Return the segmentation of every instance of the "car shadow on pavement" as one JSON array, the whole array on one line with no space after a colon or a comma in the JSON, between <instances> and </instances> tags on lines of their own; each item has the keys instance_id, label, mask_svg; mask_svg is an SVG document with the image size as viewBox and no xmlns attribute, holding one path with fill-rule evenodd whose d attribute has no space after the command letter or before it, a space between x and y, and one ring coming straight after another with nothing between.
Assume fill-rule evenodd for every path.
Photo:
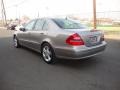
<instances>
[{"instance_id":1,"label":"car shadow on pavement","mask_svg":"<svg viewBox=\"0 0 120 90\"><path fill-rule=\"evenodd\" d=\"M59 59L56 65L61 66L70 67L71 68L78 69L82 68L80 69L85 68L83 69L87 68L86 69L88 68L92 68L97 66L98 63L99 65L102 61L100 59L99 60L97 56L93 57L84 59L76 60L69 60L63 59Z\"/></svg>"}]
</instances>

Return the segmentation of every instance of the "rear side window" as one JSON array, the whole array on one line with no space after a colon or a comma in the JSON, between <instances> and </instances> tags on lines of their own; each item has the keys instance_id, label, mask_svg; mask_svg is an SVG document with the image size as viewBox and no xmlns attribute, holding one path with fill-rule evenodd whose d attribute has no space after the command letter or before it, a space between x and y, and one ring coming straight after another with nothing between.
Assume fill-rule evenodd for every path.
<instances>
[{"instance_id":1,"label":"rear side window","mask_svg":"<svg viewBox=\"0 0 120 90\"><path fill-rule=\"evenodd\" d=\"M87 28L87 27L77 22L71 20L65 19L53 19L53 20L60 28L67 29L83 29Z\"/></svg>"},{"instance_id":2,"label":"rear side window","mask_svg":"<svg viewBox=\"0 0 120 90\"><path fill-rule=\"evenodd\" d=\"M45 21L43 19L39 19L36 23L34 29L35 30L42 30L42 28L44 24Z\"/></svg>"}]
</instances>

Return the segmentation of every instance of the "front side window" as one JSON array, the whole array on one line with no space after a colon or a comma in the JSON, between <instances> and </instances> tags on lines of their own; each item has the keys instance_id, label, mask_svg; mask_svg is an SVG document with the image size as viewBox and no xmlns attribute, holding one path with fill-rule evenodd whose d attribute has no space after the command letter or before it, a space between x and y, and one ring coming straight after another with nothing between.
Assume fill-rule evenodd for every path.
<instances>
[{"instance_id":1,"label":"front side window","mask_svg":"<svg viewBox=\"0 0 120 90\"><path fill-rule=\"evenodd\" d=\"M42 30L43 25L45 21L41 19L39 19L36 23L34 29L35 30Z\"/></svg>"},{"instance_id":2,"label":"front side window","mask_svg":"<svg viewBox=\"0 0 120 90\"><path fill-rule=\"evenodd\" d=\"M25 28L27 30L32 30L36 21L37 20L32 20L34 21L30 21L27 25L26 23Z\"/></svg>"},{"instance_id":3,"label":"front side window","mask_svg":"<svg viewBox=\"0 0 120 90\"><path fill-rule=\"evenodd\" d=\"M53 20L60 28L67 29L83 29L88 28L83 25L77 22L71 20L65 19L53 19Z\"/></svg>"}]
</instances>

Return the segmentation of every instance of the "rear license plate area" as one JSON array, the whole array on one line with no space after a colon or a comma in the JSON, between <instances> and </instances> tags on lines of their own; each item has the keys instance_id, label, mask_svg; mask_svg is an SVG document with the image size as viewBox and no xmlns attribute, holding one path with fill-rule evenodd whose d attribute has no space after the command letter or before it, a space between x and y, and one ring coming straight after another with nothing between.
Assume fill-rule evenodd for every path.
<instances>
[{"instance_id":1,"label":"rear license plate area","mask_svg":"<svg viewBox=\"0 0 120 90\"><path fill-rule=\"evenodd\" d=\"M97 43L97 36L91 36L93 37L89 37L90 41L90 43L94 44Z\"/></svg>"}]
</instances>

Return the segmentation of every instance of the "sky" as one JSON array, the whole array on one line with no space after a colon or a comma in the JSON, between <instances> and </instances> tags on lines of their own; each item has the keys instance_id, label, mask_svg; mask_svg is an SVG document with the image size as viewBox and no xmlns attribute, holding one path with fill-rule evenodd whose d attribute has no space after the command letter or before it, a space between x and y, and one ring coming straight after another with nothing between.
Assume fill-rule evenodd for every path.
<instances>
[{"instance_id":1,"label":"sky","mask_svg":"<svg viewBox=\"0 0 120 90\"><path fill-rule=\"evenodd\" d=\"M6 9L7 18L10 19L10 18L14 18L18 17L17 18L21 17L25 15L25 16L29 16L31 18L36 18L38 15L39 12L39 16L42 17L59 16L72 14L77 15L81 15L79 16L84 18L86 17L90 17L91 19L92 15L93 6L92 2L93 3L92 1L94 0L4 0L5 5ZM112 14L109 12L114 11L120 11L120 0L96 0L97 2L97 12L100 12L96 15L99 17L107 17L120 18L120 12L112 12ZM104 13L101 12L106 12Z\"/></svg>"}]
</instances>

